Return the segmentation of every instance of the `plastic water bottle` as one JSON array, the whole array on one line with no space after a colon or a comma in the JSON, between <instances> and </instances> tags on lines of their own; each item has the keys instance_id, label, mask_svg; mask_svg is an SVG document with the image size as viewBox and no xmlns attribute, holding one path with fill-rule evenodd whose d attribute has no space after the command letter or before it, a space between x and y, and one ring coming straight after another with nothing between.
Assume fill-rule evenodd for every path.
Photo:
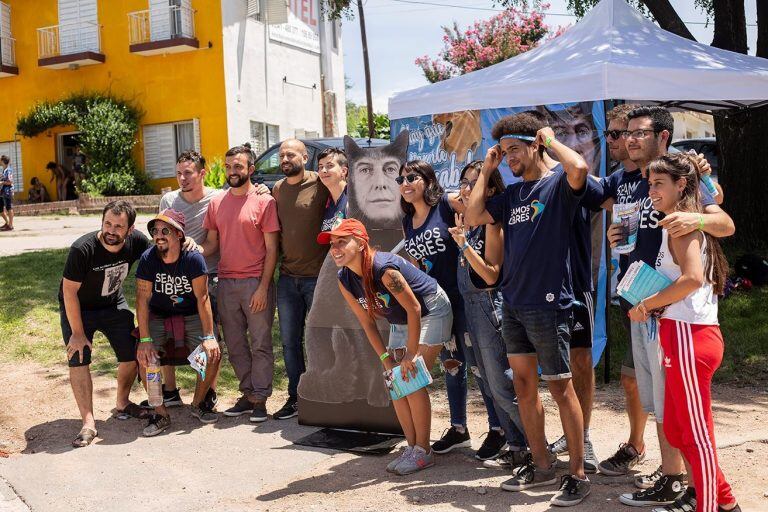
<instances>
[{"instance_id":1,"label":"plastic water bottle","mask_svg":"<svg viewBox=\"0 0 768 512\"><path fill-rule=\"evenodd\" d=\"M156 407L163 405L162 377L160 364L158 359L153 356L148 365L146 371L148 402L149 406Z\"/></svg>"}]
</instances>

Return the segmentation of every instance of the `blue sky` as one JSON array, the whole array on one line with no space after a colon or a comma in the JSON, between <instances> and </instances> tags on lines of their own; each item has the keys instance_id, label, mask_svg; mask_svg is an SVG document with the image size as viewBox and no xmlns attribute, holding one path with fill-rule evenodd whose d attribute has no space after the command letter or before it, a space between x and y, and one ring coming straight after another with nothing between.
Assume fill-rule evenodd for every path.
<instances>
[{"instance_id":1,"label":"blue sky","mask_svg":"<svg viewBox=\"0 0 768 512\"><path fill-rule=\"evenodd\" d=\"M442 5L440 7L415 3L421 0L363 0L365 13L371 68L374 110L378 112L387 112L387 99L395 92L415 88L427 83L414 61L418 57L426 54L434 58L442 47L442 26L458 22L460 27L465 27L477 20L489 18L495 14L493 4L490 0L422 0ZM359 22L356 18L352 20L344 20L342 32L345 61L345 73L353 85L347 97L359 104L365 103L364 75L360 39ZM693 0L671 0L672 4L685 22L693 22L701 24L688 24L689 29L700 42L711 44L713 30L712 23L705 27L706 15L693 6ZM552 27L577 23L574 16L561 16L556 14L567 13L566 0L549 0L550 6L545 22ZM750 53L754 54L757 30L755 26L756 11L755 0L746 0L746 10L747 28Z\"/></svg>"}]
</instances>

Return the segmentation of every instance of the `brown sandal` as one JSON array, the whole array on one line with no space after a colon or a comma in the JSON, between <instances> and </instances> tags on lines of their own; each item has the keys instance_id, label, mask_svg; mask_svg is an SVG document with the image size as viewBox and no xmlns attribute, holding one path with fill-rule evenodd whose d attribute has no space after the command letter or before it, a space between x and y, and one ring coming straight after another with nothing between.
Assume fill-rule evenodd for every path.
<instances>
[{"instance_id":1,"label":"brown sandal","mask_svg":"<svg viewBox=\"0 0 768 512\"><path fill-rule=\"evenodd\" d=\"M123 410L116 410L114 414L114 418L121 420L127 420L132 418L141 419L146 419L150 417L153 412L148 410L143 409L139 406L133 402L129 402L124 408Z\"/></svg>"},{"instance_id":2,"label":"brown sandal","mask_svg":"<svg viewBox=\"0 0 768 512\"><path fill-rule=\"evenodd\" d=\"M90 445L97 435L97 431L90 428L85 427L80 430L77 436L72 442L72 446L76 448L84 447Z\"/></svg>"}]
</instances>

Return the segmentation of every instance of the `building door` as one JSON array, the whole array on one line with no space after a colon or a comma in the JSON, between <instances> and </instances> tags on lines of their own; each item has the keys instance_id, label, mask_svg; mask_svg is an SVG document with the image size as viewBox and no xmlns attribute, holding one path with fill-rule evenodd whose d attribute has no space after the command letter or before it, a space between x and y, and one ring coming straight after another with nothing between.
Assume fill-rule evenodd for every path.
<instances>
[{"instance_id":1,"label":"building door","mask_svg":"<svg viewBox=\"0 0 768 512\"><path fill-rule=\"evenodd\" d=\"M59 32L59 50L62 55L91 51L100 52L99 37L99 31L96 0L58 0Z\"/></svg>"},{"instance_id":2,"label":"building door","mask_svg":"<svg viewBox=\"0 0 768 512\"><path fill-rule=\"evenodd\" d=\"M0 2L0 64L13 65L12 50L10 38L11 38L11 21L10 16L11 12L10 7L7 3Z\"/></svg>"},{"instance_id":3,"label":"building door","mask_svg":"<svg viewBox=\"0 0 768 512\"><path fill-rule=\"evenodd\" d=\"M70 132L66 133L58 134L57 139L57 163L61 164L67 171L71 171L74 166L74 161L75 149L79 144L79 138L80 132Z\"/></svg>"}]
</instances>

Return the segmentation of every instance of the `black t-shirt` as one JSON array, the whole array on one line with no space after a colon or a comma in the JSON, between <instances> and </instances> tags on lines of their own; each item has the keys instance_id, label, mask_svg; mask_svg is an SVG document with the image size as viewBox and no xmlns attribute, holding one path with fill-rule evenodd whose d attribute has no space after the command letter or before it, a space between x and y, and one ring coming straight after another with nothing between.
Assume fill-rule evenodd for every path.
<instances>
[{"instance_id":1,"label":"black t-shirt","mask_svg":"<svg viewBox=\"0 0 768 512\"><path fill-rule=\"evenodd\" d=\"M182 251L178 259L174 263L166 264L157 253L157 247L151 247L142 256L137 266L136 278L148 281L153 283L153 291L150 300L150 311L157 316L165 318L176 315L188 316L197 314L197 300L192 287L192 280L207 274L207 270L204 257L198 251Z\"/></svg>"},{"instance_id":2,"label":"black t-shirt","mask_svg":"<svg viewBox=\"0 0 768 512\"><path fill-rule=\"evenodd\" d=\"M78 293L80 307L83 311L109 308L125 302L122 285L132 266L150 246L149 238L135 229L126 239L120 251L116 253L109 252L97 237L99 231L95 231L82 236L72 244L63 272L63 277L69 280L81 283ZM63 287L60 283L59 300L63 306Z\"/></svg>"},{"instance_id":3,"label":"black t-shirt","mask_svg":"<svg viewBox=\"0 0 768 512\"><path fill-rule=\"evenodd\" d=\"M481 225L473 228L466 234L466 243L470 246L477 252L481 259L485 259L486 229L486 225ZM490 285L479 275L476 272L468 262L463 263L468 270L472 284L478 289L495 289L500 285L501 279L501 272L496 282ZM459 272L465 271L460 266Z\"/></svg>"}]
</instances>

